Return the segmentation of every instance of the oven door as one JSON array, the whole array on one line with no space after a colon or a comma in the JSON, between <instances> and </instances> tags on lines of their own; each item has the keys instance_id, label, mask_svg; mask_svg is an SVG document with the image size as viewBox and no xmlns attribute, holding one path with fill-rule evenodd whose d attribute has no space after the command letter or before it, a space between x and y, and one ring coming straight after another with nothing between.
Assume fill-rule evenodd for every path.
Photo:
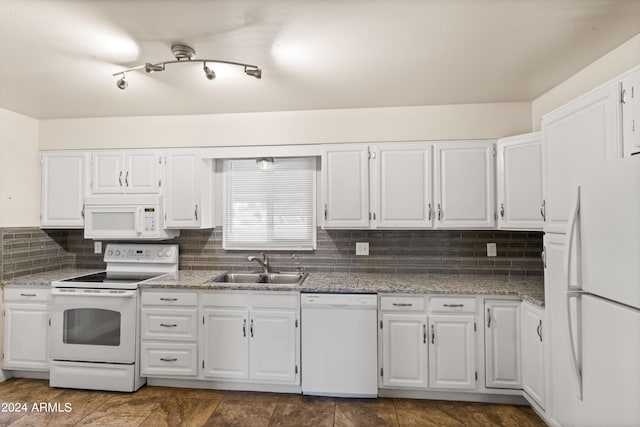
<instances>
[{"instance_id":1,"label":"oven door","mask_svg":"<svg viewBox=\"0 0 640 427\"><path fill-rule=\"evenodd\" d=\"M67 288L53 288L52 293L50 339L50 348L51 358L56 360L120 363L135 363L137 320L137 308L138 290L122 290Z\"/></svg>"}]
</instances>

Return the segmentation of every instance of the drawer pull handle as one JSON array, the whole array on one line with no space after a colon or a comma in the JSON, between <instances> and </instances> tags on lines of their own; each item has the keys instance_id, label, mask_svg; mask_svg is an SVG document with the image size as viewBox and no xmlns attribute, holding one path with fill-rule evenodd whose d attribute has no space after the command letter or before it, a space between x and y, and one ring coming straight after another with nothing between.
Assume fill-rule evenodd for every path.
<instances>
[{"instance_id":1,"label":"drawer pull handle","mask_svg":"<svg viewBox=\"0 0 640 427\"><path fill-rule=\"evenodd\" d=\"M464 304L444 304L444 307L451 308L457 308L464 307Z\"/></svg>"},{"instance_id":2,"label":"drawer pull handle","mask_svg":"<svg viewBox=\"0 0 640 427\"><path fill-rule=\"evenodd\" d=\"M411 303L394 303L391 305L398 307L411 307L414 305Z\"/></svg>"},{"instance_id":3,"label":"drawer pull handle","mask_svg":"<svg viewBox=\"0 0 640 427\"><path fill-rule=\"evenodd\" d=\"M21 293L20 295L24 297L34 297L36 296L35 292L34 294L29 294Z\"/></svg>"},{"instance_id":4,"label":"drawer pull handle","mask_svg":"<svg viewBox=\"0 0 640 427\"><path fill-rule=\"evenodd\" d=\"M175 358L160 358L161 361L168 362L175 362L179 359Z\"/></svg>"},{"instance_id":5,"label":"drawer pull handle","mask_svg":"<svg viewBox=\"0 0 640 427\"><path fill-rule=\"evenodd\" d=\"M167 324L161 323L160 326L165 327L177 327L177 324Z\"/></svg>"},{"instance_id":6,"label":"drawer pull handle","mask_svg":"<svg viewBox=\"0 0 640 427\"><path fill-rule=\"evenodd\" d=\"M177 301L177 298L167 298L161 297L160 300L163 301Z\"/></svg>"}]
</instances>

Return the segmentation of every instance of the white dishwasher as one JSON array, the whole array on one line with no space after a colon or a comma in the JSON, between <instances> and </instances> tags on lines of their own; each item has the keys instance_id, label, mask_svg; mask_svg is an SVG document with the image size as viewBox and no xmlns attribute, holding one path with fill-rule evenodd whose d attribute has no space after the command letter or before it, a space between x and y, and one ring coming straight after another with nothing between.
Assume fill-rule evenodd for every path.
<instances>
[{"instance_id":1,"label":"white dishwasher","mask_svg":"<svg viewBox=\"0 0 640 427\"><path fill-rule=\"evenodd\" d=\"M302 293L301 298L301 311L302 393L310 395L345 397L376 397L378 389L377 380L377 296L373 294L344 294Z\"/></svg>"}]
</instances>

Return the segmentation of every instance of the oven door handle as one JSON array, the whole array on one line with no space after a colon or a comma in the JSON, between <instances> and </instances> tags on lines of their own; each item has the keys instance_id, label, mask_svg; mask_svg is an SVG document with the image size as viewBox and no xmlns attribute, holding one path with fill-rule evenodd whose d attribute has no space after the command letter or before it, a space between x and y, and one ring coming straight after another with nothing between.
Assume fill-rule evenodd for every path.
<instances>
[{"instance_id":1,"label":"oven door handle","mask_svg":"<svg viewBox=\"0 0 640 427\"><path fill-rule=\"evenodd\" d=\"M70 291L67 289L61 289L53 288L50 293L55 296L78 297L92 297L101 298L105 297L112 298L132 298L136 296L137 292L136 290L124 290L115 292L107 291L91 292L87 292L83 290L78 290Z\"/></svg>"}]
</instances>

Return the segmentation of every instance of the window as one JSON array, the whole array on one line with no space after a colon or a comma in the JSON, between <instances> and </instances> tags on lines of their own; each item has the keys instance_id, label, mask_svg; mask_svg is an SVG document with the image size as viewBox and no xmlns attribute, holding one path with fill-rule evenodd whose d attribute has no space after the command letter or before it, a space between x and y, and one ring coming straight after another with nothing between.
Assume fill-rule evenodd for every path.
<instances>
[{"instance_id":1,"label":"window","mask_svg":"<svg viewBox=\"0 0 640 427\"><path fill-rule=\"evenodd\" d=\"M316 246L316 194L316 160L313 156L301 158L276 158L270 168L265 170L258 166L255 159L224 160L224 211L223 248L233 250L313 250Z\"/></svg>"}]
</instances>

